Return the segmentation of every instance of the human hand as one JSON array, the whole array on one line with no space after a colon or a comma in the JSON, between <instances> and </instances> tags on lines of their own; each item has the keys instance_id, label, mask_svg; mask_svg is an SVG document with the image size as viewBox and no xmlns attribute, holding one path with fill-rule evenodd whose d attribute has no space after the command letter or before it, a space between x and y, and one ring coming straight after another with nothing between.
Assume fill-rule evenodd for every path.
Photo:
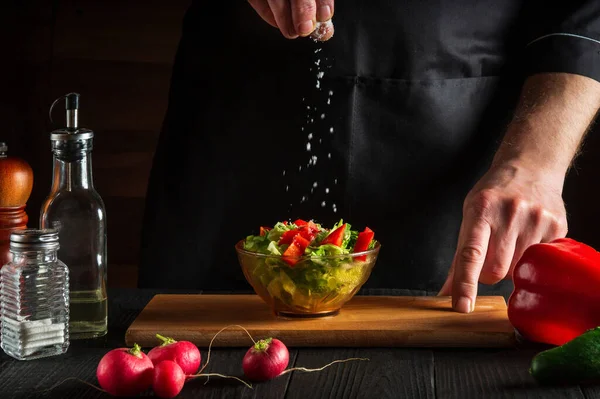
<instances>
[{"instance_id":1,"label":"human hand","mask_svg":"<svg viewBox=\"0 0 600 399\"><path fill-rule=\"evenodd\" d=\"M478 282L485 284L494 284L505 278L511 278L514 266L528 246L566 236L567 232L567 224L566 213L561 193L565 174L544 171L534 165L529 165L522 163L506 162L492 167L475 186L466 197L463 208L463 219L460 230L457 247L448 278L438 295L451 295L454 310L465 313L471 312L474 308L477 295Z\"/></svg>"},{"instance_id":2,"label":"human hand","mask_svg":"<svg viewBox=\"0 0 600 399\"><path fill-rule=\"evenodd\" d=\"M259 16L271 25L279 29L285 38L294 39L300 36L305 37L314 33L314 37L318 40L326 41L333 35L333 26L330 22L327 24L320 24L330 21L334 13L334 0L248 0Z\"/></svg>"}]
</instances>

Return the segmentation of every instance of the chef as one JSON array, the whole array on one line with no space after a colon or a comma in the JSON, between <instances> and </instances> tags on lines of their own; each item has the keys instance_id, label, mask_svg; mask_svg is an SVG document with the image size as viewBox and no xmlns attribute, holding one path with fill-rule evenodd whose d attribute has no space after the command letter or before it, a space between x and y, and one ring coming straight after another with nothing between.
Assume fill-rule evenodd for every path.
<instances>
[{"instance_id":1,"label":"chef","mask_svg":"<svg viewBox=\"0 0 600 399\"><path fill-rule=\"evenodd\" d=\"M597 0L562 2L553 7L542 1L508 0L425 1L345 0L261 0L208 2L196 0L186 14L173 70L168 109L157 148L149 185L142 241L140 287L212 290L248 290L233 248L237 241L278 220L304 218L330 225L342 218L357 229L372 228L383 249L366 287L405 289L407 293L451 295L455 311L472 312L478 294L511 294L511 270L527 246L565 236L569 230L562 193L565 177L600 106L600 4ZM309 36L325 25L328 34L315 41Z\"/></svg>"}]
</instances>

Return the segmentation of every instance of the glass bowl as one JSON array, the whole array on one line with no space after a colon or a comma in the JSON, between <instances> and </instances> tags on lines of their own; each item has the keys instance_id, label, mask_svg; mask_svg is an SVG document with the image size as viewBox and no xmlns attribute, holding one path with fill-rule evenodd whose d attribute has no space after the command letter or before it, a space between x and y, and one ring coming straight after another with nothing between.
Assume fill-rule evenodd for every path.
<instances>
[{"instance_id":1,"label":"glass bowl","mask_svg":"<svg viewBox=\"0 0 600 399\"><path fill-rule=\"evenodd\" d=\"M291 266L282 260L281 256L256 253L244 249L244 240L240 240L235 247L241 267L246 278L258 296L262 298L273 310L278 317L303 317L308 318L330 316L336 315L347 301L351 299L368 279L376 262L380 247L379 243L371 250L357 253L324 257L301 257L295 265Z\"/></svg>"}]
</instances>

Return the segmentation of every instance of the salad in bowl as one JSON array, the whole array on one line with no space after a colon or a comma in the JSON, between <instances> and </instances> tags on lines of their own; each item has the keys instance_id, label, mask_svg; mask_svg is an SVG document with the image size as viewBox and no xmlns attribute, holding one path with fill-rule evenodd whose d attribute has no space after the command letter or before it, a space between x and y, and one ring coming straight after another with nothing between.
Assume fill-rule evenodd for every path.
<instances>
[{"instance_id":1,"label":"salad in bowl","mask_svg":"<svg viewBox=\"0 0 600 399\"><path fill-rule=\"evenodd\" d=\"M380 248L380 243L375 239L373 230L367 227L362 230L353 230L351 225L341 220L329 229L315 222L298 219L293 222L282 221L268 227L260 227L260 235L250 235L236 244L236 249L240 263L246 278L260 297L272 307L276 315L286 317L308 317L327 316L337 314L345 302L351 299L367 280L375 264Z\"/></svg>"}]
</instances>

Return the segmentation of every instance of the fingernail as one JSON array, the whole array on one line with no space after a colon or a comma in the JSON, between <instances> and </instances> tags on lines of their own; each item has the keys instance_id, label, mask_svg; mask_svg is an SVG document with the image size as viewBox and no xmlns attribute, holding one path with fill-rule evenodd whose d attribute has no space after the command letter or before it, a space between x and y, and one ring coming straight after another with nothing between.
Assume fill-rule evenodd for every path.
<instances>
[{"instance_id":1,"label":"fingernail","mask_svg":"<svg viewBox=\"0 0 600 399\"><path fill-rule=\"evenodd\" d=\"M314 25L313 21L306 21L298 25L297 29L297 33L302 36L306 36L313 32L314 30Z\"/></svg>"},{"instance_id":2,"label":"fingernail","mask_svg":"<svg viewBox=\"0 0 600 399\"><path fill-rule=\"evenodd\" d=\"M324 22L332 18L331 11L331 7L328 5L327 5L320 7L317 11L317 20L320 22Z\"/></svg>"},{"instance_id":3,"label":"fingernail","mask_svg":"<svg viewBox=\"0 0 600 399\"><path fill-rule=\"evenodd\" d=\"M457 302L455 308L456 311L463 313L468 313L472 312L473 308L473 305L471 299L467 297L460 297Z\"/></svg>"}]
</instances>

